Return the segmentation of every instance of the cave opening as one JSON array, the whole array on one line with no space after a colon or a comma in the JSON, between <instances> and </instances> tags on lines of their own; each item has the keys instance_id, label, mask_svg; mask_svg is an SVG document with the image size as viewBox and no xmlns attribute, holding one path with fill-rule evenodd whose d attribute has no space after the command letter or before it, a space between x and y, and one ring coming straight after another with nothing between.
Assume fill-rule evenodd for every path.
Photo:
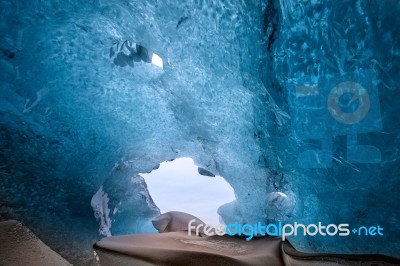
<instances>
[{"instance_id":1,"label":"cave opening","mask_svg":"<svg viewBox=\"0 0 400 266\"><path fill-rule=\"evenodd\" d=\"M217 175L215 176L205 169L197 167L191 158L184 157L161 163L159 168L154 170L150 173L139 174L144 177L147 184L149 192L154 202L159 208L161 213L172 211L179 211L189 213L200 218L207 223L214 224L221 223L217 211L220 206L231 201L235 200L234 190L226 180L222 177Z\"/></svg>"}]
</instances>

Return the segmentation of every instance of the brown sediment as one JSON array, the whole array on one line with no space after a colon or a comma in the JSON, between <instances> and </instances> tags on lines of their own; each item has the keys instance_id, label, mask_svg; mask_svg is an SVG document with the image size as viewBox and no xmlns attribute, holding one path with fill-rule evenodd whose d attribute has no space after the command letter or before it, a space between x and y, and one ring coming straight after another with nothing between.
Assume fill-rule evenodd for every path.
<instances>
[{"instance_id":1,"label":"brown sediment","mask_svg":"<svg viewBox=\"0 0 400 266\"><path fill-rule=\"evenodd\" d=\"M194 235L189 236L187 231L156 234L143 234L109 237L97 242L94 246L102 266L115 265L137 265L148 266L153 265L176 266L256 266L283 266L352 265L400 265L400 260L391 257L380 255L353 255L331 254L310 254L297 251L287 241L283 242L279 237L264 237L254 238L250 241L246 241L245 238L228 236L207 236L201 237Z\"/></svg>"},{"instance_id":2,"label":"brown sediment","mask_svg":"<svg viewBox=\"0 0 400 266\"><path fill-rule=\"evenodd\" d=\"M24 265L35 266L50 265L63 266L72 265L59 255L59 254L52 250L39 239L26 227L20 222L13 220L0 222L0 265L15 266L20 266Z\"/></svg>"}]
</instances>

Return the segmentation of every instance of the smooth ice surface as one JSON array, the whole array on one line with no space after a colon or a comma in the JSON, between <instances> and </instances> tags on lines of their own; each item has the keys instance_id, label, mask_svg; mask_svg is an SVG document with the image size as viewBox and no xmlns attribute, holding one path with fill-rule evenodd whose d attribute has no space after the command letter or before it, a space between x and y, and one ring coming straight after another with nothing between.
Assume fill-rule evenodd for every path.
<instances>
[{"instance_id":1,"label":"smooth ice surface","mask_svg":"<svg viewBox=\"0 0 400 266\"><path fill-rule=\"evenodd\" d=\"M77 264L89 258L91 244L98 239L100 231L110 225L112 234L148 232L147 222L159 213L138 173L150 173L162 162L182 157L191 157L198 167L225 178L234 190L237 200L222 206L219 211L226 222L233 219L245 222L276 221L311 223L348 223L354 226L378 224L386 229L384 236L371 238L305 237L289 238L296 248L308 252L379 253L397 256L400 249L400 215L398 206L400 186L400 153L399 56L400 2L391 0L325 1L273 0L266 1L158 0L21 1L1 0L0 5L0 207L1 217L23 220L46 244ZM163 59L163 69L151 63L154 53Z\"/></svg>"},{"instance_id":2,"label":"smooth ice surface","mask_svg":"<svg viewBox=\"0 0 400 266\"><path fill-rule=\"evenodd\" d=\"M154 202L162 213L170 211L180 211L189 213L199 218L206 223L211 224L219 224L220 220L217 211L220 206L224 204L235 200L234 192L232 188L222 177L218 176L212 177L198 174L198 168L190 158L180 158L170 162L161 163L159 168L148 174L141 174L144 178L147 184L148 190Z\"/></svg>"}]
</instances>

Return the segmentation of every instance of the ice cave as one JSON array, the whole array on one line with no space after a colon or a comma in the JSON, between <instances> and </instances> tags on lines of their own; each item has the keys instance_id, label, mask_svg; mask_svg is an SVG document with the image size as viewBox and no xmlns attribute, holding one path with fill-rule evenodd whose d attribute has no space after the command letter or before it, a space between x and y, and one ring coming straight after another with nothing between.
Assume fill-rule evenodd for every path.
<instances>
[{"instance_id":1,"label":"ice cave","mask_svg":"<svg viewBox=\"0 0 400 266\"><path fill-rule=\"evenodd\" d=\"M204 198L208 198L207 182L223 177L231 196L216 209L223 223L296 223L349 224L349 229L376 226L383 228L383 235L361 236L351 232L349 237L313 235L288 237L288 241L300 252L346 254L379 254L400 259L400 1L392 0L235 0L64 0L0 0L0 221L18 220L53 250L74 265L92 265L93 256L92 245L103 237L142 233L157 234L150 221L162 213L145 178L164 164L182 158L190 158L203 179Z\"/></svg>"}]
</instances>

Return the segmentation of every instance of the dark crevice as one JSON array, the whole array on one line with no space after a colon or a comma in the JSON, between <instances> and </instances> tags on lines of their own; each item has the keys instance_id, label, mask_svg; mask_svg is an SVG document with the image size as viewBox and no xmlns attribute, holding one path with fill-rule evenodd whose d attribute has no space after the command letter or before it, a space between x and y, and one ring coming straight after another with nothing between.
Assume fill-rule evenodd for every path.
<instances>
[{"instance_id":1,"label":"dark crevice","mask_svg":"<svg viewBox=\"0 0 400 266\"><path fill-rule=\"evenodd\" d=\"M273 74L275 72L273 68L275 59L274 58L274 45L279 36L280 30L280 8L275 0L268 0L267 5L264 11L262 28L263 40L265 40L266 49L267 55L266 66L264 70L269 75L265 75L262 79L266 87L273 88L270 92L272 96L278 105L283 106L285 101L284 102L284 97L282 97L283 88L281 87L280 83Z\"/></svg>"},{"instance_id":2,"label":"dark crevice","mask_svg":"<svg viewBox=\"0 0 400 266\"><path fill-rule=\"evenodd\" d=\"M271 49L272 51L272 46L275 42L278 31L279 25L279 20L278 11L274 4L274 0L268 0L268 3L265 10L263 20L263 35L266 37L267 41L267 50L270 55L270 59L272 60Z\"/></svg>"}]
</instances>

